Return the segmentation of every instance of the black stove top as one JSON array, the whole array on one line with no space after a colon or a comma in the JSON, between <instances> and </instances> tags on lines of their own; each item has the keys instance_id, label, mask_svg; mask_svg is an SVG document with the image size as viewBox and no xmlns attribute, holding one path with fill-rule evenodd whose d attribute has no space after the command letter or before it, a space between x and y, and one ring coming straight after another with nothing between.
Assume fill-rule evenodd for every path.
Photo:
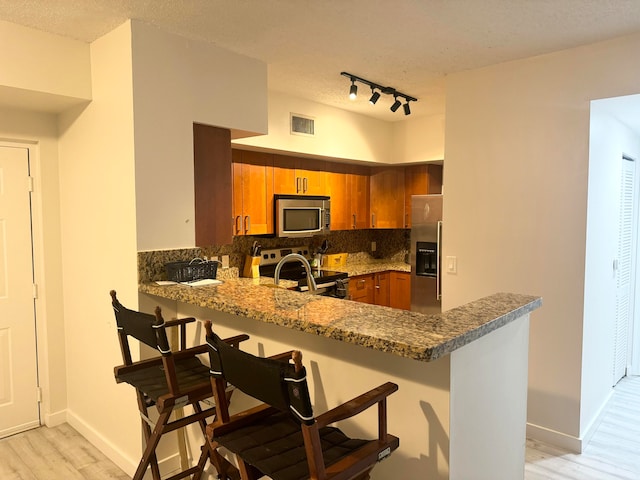
<instances>
[{"instance_id":1,"label":"black stove top","mask_svg":"<svg viewBox=\"0 0 640 480\"><path fill-rule=\"evenodd\" d=\"M289 253L298 253L308 258L309 254L308 247L297 247L269 250L263 251L259 270L261 276L268 277L275 277L275 271L278 261ZM307 286L307 280L306 271L302 262L298 260L293 259L282 265L280 272L279 278L285 280L298 281L298 288ZM312 269L312 274L319 288L323 285L331 284L335 284L338 280L342 281L348 278L348 273L321 269Z\"/></svg>"}]
</instances>

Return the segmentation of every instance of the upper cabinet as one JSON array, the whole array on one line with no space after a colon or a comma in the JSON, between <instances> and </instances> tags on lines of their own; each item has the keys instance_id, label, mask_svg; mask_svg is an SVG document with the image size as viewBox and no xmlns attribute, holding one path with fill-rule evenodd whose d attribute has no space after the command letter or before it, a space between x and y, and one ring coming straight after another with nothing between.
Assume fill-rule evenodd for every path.
<instances>
[{"instance_id":1,"label":"upper cabinet","mask_svg":"<svg viewBox=\"0 0 640 480\"><path fill-rule=\"evenodd\" d=\"M442 193L442 165L431 164L429 165L414 165L405 167L405 195L404 218L404 225L406 229L411 227L411 195L436 194Z\"/></svg>"},{"instance_id":2,"label":"upper cabinet","mask_svg":"<svg viewBox=\"0 0 640 480\"><path fill-rule=\"evenodd\" d=\"M342 230L378 228L409 228L411 224L411 195L441 193L442 183L442 165L385 166L373 167L244 150L231 149L229 130L194 123L194 169L196 246L231 244L234 235L261 235L274 233L274 194L321 195L331 196L331 230Z\"/></svg>"},{"instance_id":3,"label":"upper cabinet","mask_svg":"<svg viewBox=\"0 0 640 480\"><path fill-rule=\"evenodd\" d=\"M397 228L404 228L405 224L404 211L405 200L404 167L373 167L371 172L370 181L370 213L371 219L370 228L380 228L384 229Z\"/></svg>"},{"instance_id":4,"label":"upper cabinet","mask_svg":"<svg viewBox=\"0 0 640 480\"><path fill-rule=\"evenodd\" d=\"M233 235L253 235L270 234L274 232L273 219L274 206L273 201L273 154L249 151L233 150Z\"/></svg>"},{"instance_id":5,"label":"upper cabinet","mask_svg":"<svg viewBox=\"0 0 640 480\"><path fill-rule=\"evenodd\" d=\"M326 184L325 173L326 161L308 159L279 155L274 155L274 193L279 194L318 195L325 195L325 188Z\"/></svg>"},{"instance_id":6,"label":"upper cabinet","mask_svg":"<svg viewBox=\"0 0 640 480\"><path fill-rule=\"evenodd\" d=\"M194 155L194 189L195 211L195 242L197 246L231 244L233 232L231 227L232 209L232 156L230 140L230 130L198 124L193 124Z\"/></svg>"}]
</instances>

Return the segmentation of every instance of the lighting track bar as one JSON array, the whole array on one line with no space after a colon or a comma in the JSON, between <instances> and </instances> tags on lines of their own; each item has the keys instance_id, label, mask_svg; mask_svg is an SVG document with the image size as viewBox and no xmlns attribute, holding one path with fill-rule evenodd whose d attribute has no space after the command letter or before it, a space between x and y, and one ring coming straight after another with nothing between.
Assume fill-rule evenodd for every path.
<instances>
[{"instance_id":1,"label":"lighting track bar","mask_svg":"<svg viewBox=\"0 0 640 480\"><path fill-rule=\"evenodd\" d=\"M399 98L404 98L405 102L404 107L404 114L409 116L410 112L409 102L412 101L416 102L418 99L407 94L398 91L394 88L389 86L383 86L377 83L365 79L356 75L346 72L341 72L341 75L347 77L351 81L350 90L350 98L353 99L357 96L357 89L356 82L359 82L368 86L371 88L372 95L370 101L371 104L375 104L381 95L376 90L384 94L394 96L394 103L391 107L391 109L394 113L400 107L401 103Z\"/></svg>"}]
</instances>

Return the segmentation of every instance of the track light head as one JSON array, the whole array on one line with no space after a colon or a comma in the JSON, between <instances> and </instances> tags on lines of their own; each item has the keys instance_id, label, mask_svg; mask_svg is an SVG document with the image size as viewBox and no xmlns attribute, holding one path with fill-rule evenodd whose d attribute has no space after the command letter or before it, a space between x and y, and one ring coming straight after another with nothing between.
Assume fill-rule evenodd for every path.
<instances>
[{"instance_id":1,"label":"track light head","mask_svg":"<svg viewBox=\"0 0 640 480\"><path fill-rule=\"evenodd\" d=\"M390 108L390 109L392 112L396 112L401 105L401 102L396 98L398 97L394 97L395 99L395 101Z\"/></svg>"},{"instance_id":2,"label":"track light head","mask_svg":"<svg viewBox=\"0 0 640 480\"><path fill-rule=\"evenodd\" d=\"M369 100L370 104L375 105L378 100L380 97L380 93L375 91L372 87L372 95Z\"/></svg>"},{"instance_id":3,"label":"track light head","mask_svg":"<svg viewBox=\"0 0 640 480\"><path fill-rule=\"evenodd\" d=\"M349 96L351 100L355 100L357 96L357 87L355 83L355 79L352 78L351 81L352 81L352 85L350 87L350 91Z\"/></svg>"},{"instance_id":4,"label":"track light head","mask_svg":"<svg viewBox=\"0 0 640 480\"><path fill-rule=\"evenodd\" d=\"M403 106L404 110L404 114L406 115L410 115L411 113L409 103L409 101L407 101Z\"/></svg>"}]
</instances>

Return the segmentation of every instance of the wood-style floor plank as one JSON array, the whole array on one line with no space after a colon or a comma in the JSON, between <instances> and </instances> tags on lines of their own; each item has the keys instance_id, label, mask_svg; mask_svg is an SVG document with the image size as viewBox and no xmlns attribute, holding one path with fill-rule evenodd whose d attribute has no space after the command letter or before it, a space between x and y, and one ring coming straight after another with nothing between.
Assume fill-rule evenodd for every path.
<instances>
[{"instance_id":1,"label":"wood-style floor plank","mask_svg":"<svg viewBox=\"0 0 640 480\"><path fill-rule=\"evenodd\" d=\"M67 423L53 428L42 427L0 440L0 479L5 480L130 480L128 476L85 439Z\"/></svg>"}]
</instances>

